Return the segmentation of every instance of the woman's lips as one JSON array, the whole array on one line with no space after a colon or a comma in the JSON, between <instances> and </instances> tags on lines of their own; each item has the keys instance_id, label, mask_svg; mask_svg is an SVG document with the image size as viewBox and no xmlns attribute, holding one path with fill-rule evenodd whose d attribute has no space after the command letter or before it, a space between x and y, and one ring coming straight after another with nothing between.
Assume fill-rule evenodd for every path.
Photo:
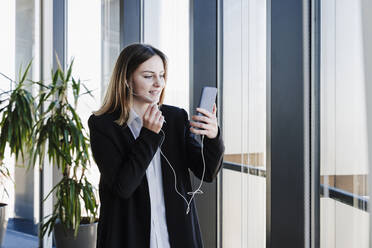
<instances>
[{"instance_id":1,"label":"woman's lips","mask_svg":"<svg viewBox=\"0 0 372 248\"><path fill-rule=\"evenodd\" d=\"M155 96L159 95L160 91L159 90L155 90L153 91L149 91L150 94L154 96Z\"/></svg>"}]
</instances>

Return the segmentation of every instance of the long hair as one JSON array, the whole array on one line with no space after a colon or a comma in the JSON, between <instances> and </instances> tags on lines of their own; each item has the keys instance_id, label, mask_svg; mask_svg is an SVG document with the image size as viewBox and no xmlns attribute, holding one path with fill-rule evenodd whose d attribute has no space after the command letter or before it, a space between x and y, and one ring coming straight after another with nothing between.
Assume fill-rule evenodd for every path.
<instances>
[{"instance_id":1,"label":"long hair","mask_svg":"<svg viewBox=\"0 0 372 248\"><path fill-rule=\"evenodd\" d=\"M120 114L119 119L114 121L121 126L126 123L129 117L129 113L132 106L133 99L132 88L128 86L128 81L136 69L144 62L157 54L161 58L164 66L164 80L167 81L167 59L164 53L150 45L135 43L124 48L121 52L117 60L114 68L111 77L102 105L98 111L92 112L96 115L101 115L107 113L111 113L119 110ZM165 87L164 87L160 96L159 103L161 105L164 99L164 93Z\"/></svg>"}]
</instances>

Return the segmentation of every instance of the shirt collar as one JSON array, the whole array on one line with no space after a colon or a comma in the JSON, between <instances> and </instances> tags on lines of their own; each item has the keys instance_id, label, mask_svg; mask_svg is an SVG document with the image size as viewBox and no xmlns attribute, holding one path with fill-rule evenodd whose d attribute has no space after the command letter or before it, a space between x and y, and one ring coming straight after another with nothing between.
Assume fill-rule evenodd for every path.
<instances>
[{"instance_id":1,"label":"shirt collar","mask_svg":"<svg viewBox=\"0 0 372 248\"><path fill-rule=\"evenodd\" d=\"M131 108L129 113L129 117L127 123L127 125L131 125L133 121L136 121L137 123L142 125L142 121L140 117L138 115L134 110L135 109Z\"/></svg>"}]
</instances>

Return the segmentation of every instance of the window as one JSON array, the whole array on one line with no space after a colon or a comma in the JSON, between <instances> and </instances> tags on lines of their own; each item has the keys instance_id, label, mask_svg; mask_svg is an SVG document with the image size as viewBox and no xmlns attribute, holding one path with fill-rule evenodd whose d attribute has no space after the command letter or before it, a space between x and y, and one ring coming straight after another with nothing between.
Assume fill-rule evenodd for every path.
<instances>
[{"instance_id":1,"label":"window","mask_svg":"<svg viewBox=\"0 0 372 248\"><path fill-rule=\"evenodd\" d=\"M160 1L146 0L144 2L144 42L154 46L166 54L168 61L168 78L166 87L164 103L183 108L188 112L189 106L189 56L190 52L189 31L189 1L158 0Z\"/></svg>"},{"instance_id":2,"label":"window","mask_svg":"<svg viewBox=\"0 0 372 248\"><path fill-rule=\"evenodd\" d=\"M28 79L38 80L39 76L39 8L38 1L13 1L9 0L0 2L0 28L3 38L0 42L0 72L13 80L18 80L20 68L24 71L28 63L33 59L33 63L28 75ZM15 241L21 244L27 240L28 247L38 247L38 229L37 224L39 220L39 176L37 168L28 170L20 163L15 163L15 157L9 155L9 150L7 150L5 156L4 164L6 165L14 182L6 181L5 187L8 190L9 196L3 193L3 189L0 190L0 202L7 203L8 230L3 243L4 246L10 245L11 240ZM12 87L9 80L0 75L0 89L2 92L15 87L13 83Z\"/></svg>"},{"instance_id":3,"label":"window","mask_svg":"<svg viewBox=\"0 0 372 248\"><path fill-rule=\"evenodd\" d=\"M321 118L321 194L320 206L321 228L320 233L321 247L327 248L338 247L368 247L369 233L369 214L367 210L368 165L366 107L362 33L361 0L355 1L321 1Z\"/></svg>"},{"instance_id":4,"label":"window","mask_svg":"<svg viewBox=\"0 0 372 248\"><path fill-rule=\"evenodd\" d=\"M266 1L254 0L238 1L228 0L223 2L223 132L226 149L224 158L225 164L223 172L223 192L222 247L266 247L266 181L265 177L266 167L266 46Z\"/></svg>"},{"instance_id":5,"label":"window","mask_svg":"<svg viewBox=\"0 0 372 248\"><path fill-rule=\"evenodd\" d=\"M92 112L98 110L103 100L116 60L120 53L120 44L119 35L120 29L119 25L120 17L120 0L98 0L90 1L88 5L85 0L74 0L68 2L67 19L67 59L69 63L74 59L73 71L72 75L76 78L80 78L90 91L92 90L93 98L89 95L83 95L79 100L77 112L79 115L86 130L89 131L87 121ZM98 189L100 175L99 171L92 158L88 177L92 184ZM81 10L84 9L84 18L81 18Z\"/></svg>"}]
</instances>

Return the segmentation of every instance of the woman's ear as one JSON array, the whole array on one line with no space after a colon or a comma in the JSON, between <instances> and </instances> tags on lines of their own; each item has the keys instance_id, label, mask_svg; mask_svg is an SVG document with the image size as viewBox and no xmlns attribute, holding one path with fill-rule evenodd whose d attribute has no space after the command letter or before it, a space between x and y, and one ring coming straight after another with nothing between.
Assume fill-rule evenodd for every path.
<instances>
[{"instance_id":1,"label":"woman's ear","mask_svg":"<svg viewBox=\"0 0 372 248\"><path fill-rule=\"evenodd\" d=\"M133 80L132 75L126 82L128 88L133 89Z\"/></svg>"},{"instance_id":2,"label":"woman's ear","mask_svg":"<svg viewBox=\"0 0 372 248\"><path fill-rule=\"evenodd\" d=\"M126 88L127 86L130 90L132 87L131 79L129 79L125 81Z\"/></svg>"}]
</instances>

